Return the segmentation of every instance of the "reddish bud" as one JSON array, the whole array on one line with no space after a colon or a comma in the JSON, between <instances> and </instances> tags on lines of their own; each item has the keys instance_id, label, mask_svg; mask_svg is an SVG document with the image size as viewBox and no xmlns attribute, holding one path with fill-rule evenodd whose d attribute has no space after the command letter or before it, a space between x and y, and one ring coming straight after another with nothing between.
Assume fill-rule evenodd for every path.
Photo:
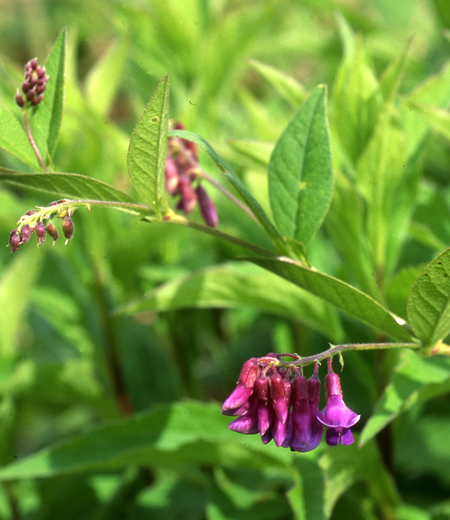
<instances>
[{"instance_id":1,"label":"reddish bud","mask_svg":"<svg viewBox=\"0 0 450 520\"><path fill-rule=\"evenodd\" d=\"M195 189L197 196L198 200L200 209L204 220L206 224L210 227L217 227L218 223L218 219L217 210L212 200L208 196L204 187L200 185Z\"/></svg>"},{"instance_id":2,"label":"reddish bud","mask_svg":"<svg viewBox=\"0 0 450 520\"><path fill-rule=\"evenodd\" d=\"M171 157L167 157L165 164L165 172L166 188L167 192L171 195L176 195L179 191L178 187L179 183L179 179L178 170L175 163Z\"/></svg>"},{"instance_id":3,"label":"reddish bud","mask_svg":"<svg viewBox=\"0 0 450 520\"><path fill-rule=\"evenodd\" d=\"M73 234L74 227L71 218L67 215L64 220L62 224L62 228L64 235L66 239L66 242L72 238Z\"/></svg>"},{"instance_id":4,"label":"reddish bud","mask_svg":"<svg viewBox=\"0 0 450 520\"><path fill-rule=\"evenodd\" d=\"M35 97L36 94L34 90L29 90L26 96L26 99L31 102Z\"/></svg>"},{"instance_id":5,"label":"reddish bud","mask_svg":"<svg viewBox=\"0 0 450 520\"><path fill-rule=\"evenodd\" d=\"M180 175L178 184L181 198L177 205L177 208L182 210L184 213L189 214L193 210L195 206L197 201L197 197L196 193L192 187L190 180L186 176Z\"/></svg>"},{"instance_id":6,"label":"reddish bud","mask_svg":"<svg viewBox=\"0 0 450 520\"><path fill-rule=\"evenodd\" d=\"M18 89L15 95L15 101L18 106L22 108L25 106L25 101L21 94L20 93Z\"/></svg>"},{"instance_id":7,"label":"reddish bud","mask_svg":"<svg viewBox=\"0 0 450 520\"><path fill-rule=\"evenodd\" d=\"M21 243L25 243L28 242L32 232L32 230L28 224L26 224L22 227L21 232Z\"/></svg>"},{"instance_id":8,"label":"reddish bud","mask_svg":"<svg viewBox=\"0 0 450 520\"><path fill-rule=\"evenodd\" d=\"M239 382L245 387L253 388L260 371L258 364L258 360L255 358L251 358L245 362L241 370L239 378Z\"/></svg>"},{"instance_id":9,"label":"reddish bud","mask_svg":"<svg viewBox=\"0 0 450 520\"><path fill-rule=\"evenodd\" d=\"M48 221L45 227L47 232L53 239L55 241L59 238L59 234L57 228L53 222L52 221Z\"/></svg>"},{"instance_id":10,"label":"reddish bud","mask_svg":"<svg viewBox=\"0 0 450 520\"><path fill-rule=\"evenodd\" d=\"M31 69L36 70L37 66L37 58L33 58L33 59L28 62L28 63L31 68Z\"/></svg>"},{"instance_id":11,"label":"reddish bud","mask_svg":"<svg viewBox=\"0 0 450 520\"><path fill-rule=\"evenodd\" d=\"M31 101L31 105L36 106L41 102L43 98L43 94L41 94L37 96Z\"/></svg>"},{"instance_id":12,"label":"reddish bud","mask_svg":"<svg viewBox=\"0 0 450 520\"><path fill-rule=\"evenodd\" d=\"M38 239L38 246L42 244L45 240L46 234L46 229L44 223L41 221L39 221L36 225L36 232Z\"/></svg>"},{"instance_id":13,"label":"reddish bud","mask_svg":"<svg viewBox=\"0 0 450 520\"><path fill-rule=\"evenodd\" d=\"M17 228L11 232L9 240L9 244L10 244L12 248L12 252L16 252L18 250L19 246L21 243L21 239Z\"/></svg>"}]
</instances>

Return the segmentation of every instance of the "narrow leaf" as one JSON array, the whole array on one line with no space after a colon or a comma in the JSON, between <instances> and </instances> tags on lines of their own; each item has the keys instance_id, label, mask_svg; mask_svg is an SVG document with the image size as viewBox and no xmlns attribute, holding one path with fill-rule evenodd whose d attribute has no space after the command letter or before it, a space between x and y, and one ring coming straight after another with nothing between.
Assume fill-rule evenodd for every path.
<instances>
[{"instance_id":1,"label":"narrow leaf","mask_svg":"<svg viewBox=\"0 0 450 520\"><path fill-rule=\"evenodd\" d=\"M413 285L409 294L407 307L409 320L417 336L422 340L425 345L433 345L437 342L444 339L450 332L450 249L447 249L431 262L422 272Z\"/></svg>"},{"instance_id":2,"label":"narrow leaf","mask_svg":"<svg viewBox=\"0 0 450 520\"><path fill-rule=\"evenodd\" d=\"M96 179L78 174L66 173L49 173L45 174L37 173L25 173L17 172L0 168L0 182L4 182L10 184L32 189L35 191L49 193L58 197L64 197L74 199L92 199L104 201L113 201L117 202L134 203L133 199L124 193L105 183Z\"/></svg>"},{"instance_id":3,"label":"narrow leaf","mask_svg":"<svg viewBox=\"0 0 450 520\"><path fill-rule=\"evenodd\" d=\"M360 436L360 446L364 445L391 422L400 414L419 403L450 392L450 359L437 356L423 359L416 353L412 351L404 351L401 355L401 360L393 376L392 380L385 389L378 402L372 415L366 424Z\"/></svg>"},{"instance_id":4,"label":"narrow leaf","mask_svg":"<svg viewBox=\"0 0 450 520\"><path fill-rule=\"evenodd\" d=\"M336 278L308 267L288 258L279 257L275 259L249 258L247 259L271 271L327 301L348 314L371 326L375 329L401 341L411 341L411 336L403 326L404 320L396 317L369 296L350 285Z\"/></svg>"},{"instance_id":5,"label":"narrow leaf","mask_svg":"<svg viewBox=\"0 0 450 520\"><path fill-rule=\"evenodd\" d=\"M63 29L54 44L46 61L45 65L49 80L47 84L43 100L34 112L31 123L35 140L38 147L45 160L47 153L51 158L55 151L62 118L64 99L66 29Z\"/></svg>"},{"instance_id":6,"label":"narrow leaf","mask_svg":"<svg viewBox=\"0 0 450 520\"><path fill-rule=\"evenodd\" d=\"M2 106L0 106L0 148L11 154L24 163L36 169L40 168L39 163L31 147L24 130L13 114L9 110Z\"/></svg>"},{"instance_id":7,"label":"narrow leaf","mask_svg":"<svg viewBox=\"0 0 450 520\"><path fill-rule=\"evenodd\" d=\"M202 270L166 283L149 292L144 297L121 306L116 312L129 314L152 310L163 311L185 308L205 308L216 307L235 308L245 306L299 320L322 332L333 341L342 341L343 333L339 319L333 308L302 289L269 272L254 266L241 263L230 263Z\"/></svg>"},{"instance_id":8,"label":"narrow leaf","mask_svg":"<svg viewBox=\"0 0 450 520\"><path fill-rule=\"evenodd\" d=\"M320 85L312 94L291 121L275 146L269 165L269 190L270 202L276 225L281 233L287 237L297 240L305 245L309 243L321 225L330 204L333 186L331 151L326 112L326 88Z\"/></svg>"},{"instance_id":9,"label":"narrow leaf","mask_svg":"<svg viewBox=\"0 0 450 520\"><path fill-rule=\"evenodd\" d=\"M408 54L411 46L412 38L410 38L404 45L400 52L389 65L383 74L380 80L380 89L383 94L385 101L390 101L397 92L403 76L406 66Z\"/></svg>"},{"instance_id":10,"label":"narrow leaf","mask_svg":"<svg viewBox=\"0 0 450 520\"><path fill-rule=\"evenodd\" d=\"M169 136L180 137L192 141L206 151L214 161L219 168L223 171L225 176L234 187L243 202L247 205L272 241L275 246L281 251L285 250L285 246L282 238L259 203L250 193L246 187L237 177L223 158L221 158L208 142L196 134L188 131L177 130L169 132Z\"/></svg>"},{"instance_id":11,"label":"narrow leaf","mask_svg":"<svg viewBox=\"0 0 450 520\"><path fill-rule=\"evenodd\" d=\"M164 174L166 156L169 108L169 77L165 76L161 80L142 115L135 127L131 136L128 152L128 172L137 191L145 202L153 209L159 219L163 210L164 212L166 204L163 192Z\"/></svg>"},{"instance_id":12,"label":"narrow leaf","mask_svg":"<svg viewBox=\"0 0 450 520\"><path fill-rule=\"evenodd\" d=\"M267 80L278 93L289 103L295 108L296 108L304 101L307 96L306 90L301 83L300 83L291 76L288 75L271 66L250 58L249 62L252 68L256 70L263 78Z\"/></svg>"}]
</instances>

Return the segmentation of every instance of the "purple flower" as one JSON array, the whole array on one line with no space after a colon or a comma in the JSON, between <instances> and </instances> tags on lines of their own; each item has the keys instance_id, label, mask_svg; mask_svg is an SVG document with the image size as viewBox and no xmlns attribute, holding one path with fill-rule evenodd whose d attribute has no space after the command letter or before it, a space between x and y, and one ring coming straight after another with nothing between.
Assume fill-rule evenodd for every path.
<instances>
[{"instance_id":1,"label":"purple flower","mask_svg":"<svg viewBox=\"0 0 450 520\"><path fill-rule=\"evenodd\" d=\"M342 398L342 394L339 377L335 372L330 372L325 378L325 382L327 397L326 407L317 415L317 419L324 425L327 426L326 439L327 444L331 446L337 446L340 442L344 445L348 445L353 443L354 439L350 428L359 421L360 416L348 408L345 404Z\"/></svg>"},{"instance_id":2,"label":"purple flower","mask_svg":"<svg viewBox=\"0 0 450 520\"><path fill-rule=\"evenodd\" d=\"M202 185L198 185L196 189L195 189L197 196L202 216L206 224L211 227L217 227L218 223L218 217L217 210L212 200L210 199Z\"/></svg>"},{"instance_id":3,"label":"purple flower","mask_svg":"<svg viewBox=\"0 0 450 520\"><path fill-rule=\"evenodd\" d=\"M249 406L248 400L252 394L255 382L259 374L258 360L255 358L251 358L245 362L241 370L237 386L230 396L225 401L222 407L222 413L225 415L241 415L248 412Z\"/></svg>"}]
</instances>

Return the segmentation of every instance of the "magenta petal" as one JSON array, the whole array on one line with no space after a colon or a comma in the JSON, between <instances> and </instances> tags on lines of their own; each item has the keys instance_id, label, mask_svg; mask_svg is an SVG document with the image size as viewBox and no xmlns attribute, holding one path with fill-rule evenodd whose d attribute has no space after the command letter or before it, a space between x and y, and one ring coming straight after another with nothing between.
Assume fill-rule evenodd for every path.
<instances>
[{"instance_id":1,"label":"magenta petal","mask_svg":"<svg viewBox=\"0 0 450 520\"><path fill-rule=\"evenodd\" d=\"M302 400L295 402L293 406L292 416L294 427L295 436L302 445L306 446L309 444L311 436L311 419L310 410L308 402L304 398Z\"/></svg>"},{"instance_id":2,"label":"magenta petal","mask_svg":"<svg viewBox=\"0 0 450 520\"><path fill-rule=\"evenodd\" d=\"M258 400L258 426L261 437L267 431L271 423L272 419L272 409L270 405L267 401Z\"/></svg>"},{"instance_id":3,"label":"magenta petal","mask_svg":"<svg viewBox=\"0 0 450 520\"><path fill-rule=\"evenodd\" d=\"M340 435L336 428L328 428L326 432L326 443L330 446L335 446L339 445Z\"/></svg>"},{"instance_id":4,"label":"magenta petal","mask_svg":"<svg viewBox=\"0 0 450 520\"><path fill-rule=\"evenodd\" d=\"M258 433L258 422L257 415L253 414L239 417L230 423L228 427L233 431L244 434L254 434Z\"/></svg>"},{"instance_id":5,"label":"magenta petal","mask_svg":"<svg viewBox=\"0 0 450 520\"><path fill-rule=\"evenodd\" d=\"M304 453L313 450L318 447L321 441L323 433L323 426L315 417L312 421L310 442L305 446L299 442L295 435L292 440L291 446L291 450Z\"/></svg>"},{"instance_id":6,"label":"magenta petal","mask_svg":"<svg viewBox=\"0 0 450 520\"><path fill-rule=\"evenodd\" d=\"M224 401L222 408L224 410L232 410L240 408L248 399L253 392L253 388L245 387L239 382L237 386L229 397Z\"/></svg>"},{"instance_id":7,"label":"magenta petal","mask_svg":"<svg viewBox=\"0 0 450 520\"><path fill-rule=\"evenodd\" d=\"M281 445L282 447L286 448L290 448L291 446L292 439L294 435L294 425L292 417L292 413L290 413L288 417L286 432L285 438Z\"/></svg>"},{"instance_id":8,"label":"magenta petal","mask_svg":"<svg viewBox=\"0 0 450 520\"><path fill-rule=\"evenodd\" d=\"M361 416L357 414L349 409L345 404L340 395L329 395L326 406L316 417L326 426L335 428L340 427L349 428L358 422Z\"/></svg>"},{"instance_id":9,"label":"magenta petal","mask_svg":"<svg viewBox=\"0 0 450 520\"><path fill-rule=\"evenodd\" d=\"M353 443L354 442L354 438L352 433L350 429L342 428L341 439L341 443L344 445L349 445Z\"/></svg>"},{"instance_id":10,"label":"magenta petal","mask_svg":"<svg viewBox=\"0 0 450 520\"><path fill-rule=\"evenodd\" d=\"M268 429L262 436L261 434L261 439L263 444L267 444L273 439L272 434L270 429Z\"/></svg>"},{"instance_id":11,"label":"magenta petal","mask_svg":"<svg viewBox=\"0 0 450 520\"><path fill-rule=\"evenodd\" d=\"M285 398L280 398L278 399L274 399L272 405L273 403L273 408L276 415L279 420L284 424L285 424L288 416L289 409L288 400Z\"/></svg>"},{"instance_id":12,"label":"magenta petal","mask_svg":"<svg viewBox=\"0 0 450 520\"><path fill-rule=\"evenodd\" d=\"M288 421L283 422L279 420L278 416L274 416L272 423L272 435L275 443L278 447L282 446L282 445L285 440L287 432L287 427Z\"/></svg>"}]
</instances>

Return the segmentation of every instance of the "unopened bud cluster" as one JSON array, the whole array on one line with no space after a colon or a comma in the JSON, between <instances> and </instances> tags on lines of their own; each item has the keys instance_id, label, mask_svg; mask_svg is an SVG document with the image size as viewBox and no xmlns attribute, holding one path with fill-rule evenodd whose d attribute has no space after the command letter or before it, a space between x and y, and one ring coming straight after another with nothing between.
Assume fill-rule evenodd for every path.
<instances>
[{"instance_id":1,"label":"unopened bud cluster","mask_svg":"<svg viewBox=\"0 0 450 520\"><path fill-rule=\"evenodd\" d=\"M42 101L47 83L49 79L44 66L39 66L35 57L25 65L25 78L21 86L21 92L18 88L15 96L15 100L18 106L23 108L27 105L36 106Z\"/></svg>"},{"instance_id":2,"label":"unopened bud cluster","mask_svg":"<svg viewBox=\"0 0 450 520\"><path fill-rule=\"evenodd\" d=\"M166 190L170 195L179 197L176 208L187 214L191 213L198 203L203 219L208 226L213 227L217 227L218 223L218 217L216 207L199 181L199 172L201 172L198 163L198 158L197 149L195 143L187 140L175 137L169 137L168 142L168 152L165 165L165 176ZM181 123L177 122L173 124L173 128L179 130L185 129Z\"/></svg>"},{"instance_id":3,"label":"unopened bud cluster","mask_svg":"<svg viewBox=\"0 0 450 520\"><path fill-rule=\"evenodd\" d=\"M59 237L58 229L53 220L55 218L62 220L62 232L66 240L66 244L72 238L74 229L73 223L71 217L75 209L67 205L68 201L64 199L62 200L53 202L45 208L39 208L36 210L30 210L20 218L15 229L11 232L8 245L12 247L12 252L16 252L21 245L27 243L35 231L37 238L37 245L39 246L45 241L47 233L53 240L53 244Z\"/></svg>"},{"instance_id":4,"label":"unopened bud cluster","mask_svg":"<svg viewBox=\"0 0 450 520\"><path fill-rule=\"evenodd\" d=\"M244 363L236 388L223 404L223 415L236 416L229 426L231 430L245 434L260 434L262 442L267 445L273 438L276 445L300 452L306 452L315 449L321 442L324 425L326 429L326 443L332 447L339 444L348 445L355 442L350 428L361 418L346 406L343 400L339 377L332 369L329 362L329 373L325 376L326 398L326 407L319 412L320 391L321 383L318 377L318 363L315 367L314 374L307 380L292 363L291 367L284 363L279 367L279 360L283 355L270 354L262 358L252 358Z\"/></svg>"}]
</instances>

